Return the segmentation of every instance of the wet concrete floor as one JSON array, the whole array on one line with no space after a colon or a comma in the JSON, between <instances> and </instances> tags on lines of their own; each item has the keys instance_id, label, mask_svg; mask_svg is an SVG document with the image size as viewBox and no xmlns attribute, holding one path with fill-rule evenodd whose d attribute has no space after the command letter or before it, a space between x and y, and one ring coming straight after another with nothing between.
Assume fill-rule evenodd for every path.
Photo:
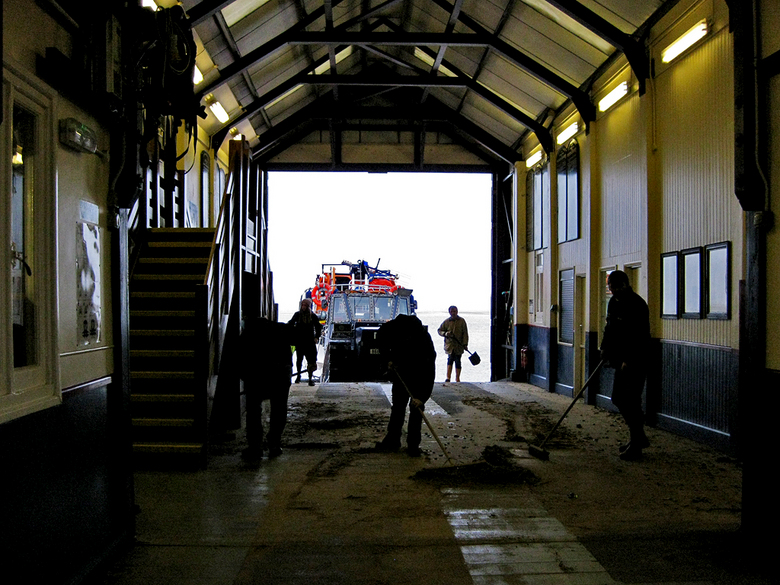
<instances>
[{"instance_id":1,"label":"wet concrete floor","mask_svg":"<svg viewBox=\"0 0 780 585\"><path fill-rule=\"evenodd\" d=\"M522 384L502 383L437 386L425 411L455 466L450 465L431 433L424 428L423 457L374 451L373 444L382 438L389 414L389 384L293 385L283 455L250 463L240 456L245 444L242 431L212 444L207 468L194 470L138 470L134 478L138 508L136 545L116 563L102 581L105 585L202 584L214 585L285 584L556 585L560 584L603 585L618 583L723 585L770 583L739 551L740 468L738 462L708 448L655 429L648 429L652 445L642 462L620 462L616 449L625 436L618 416L578 403L549 445L550 462L528 456L528 442L538 443L571 400Z\"/></svg>"}]
</instances>

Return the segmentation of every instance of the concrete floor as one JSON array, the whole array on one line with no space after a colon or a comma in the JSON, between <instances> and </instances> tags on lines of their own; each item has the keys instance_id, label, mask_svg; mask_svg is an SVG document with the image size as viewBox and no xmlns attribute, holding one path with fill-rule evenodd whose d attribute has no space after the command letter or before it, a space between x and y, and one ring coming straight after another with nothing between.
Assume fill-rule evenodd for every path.
<instances>
[{"instance_id":1,"label":"concrete floor","mask_svg":"<svg viewBox=\"0 0 780 585\"><path fill-rule=\"evenodd\" d=\"M137 505L137 542L100 582L107 585L390 584L451 585L604 585L617 583L722 585L771 583L742 555L738 528L740 472L738 463L702 446L650 428L651 447L642 463L623 463L615 455L623 430L617 416L579 403L562 426L559 440L550 442L551 461L543 462L528 456L526 439L536 443L543 422L550 427L570 401L518 383L438 385L425 411L457 467L452 470L430 432L424 432L423 457L373 451L374 441L381 439L389 413L389 386L376 384L293 385L283 455L253 463L242 460L243 433L213 444L206 469L173 471L138 470L135 476ZM482 464L489 445L510 459ZM434 469L425 479L415 478L417 472Z\"/></svg>"}]
</instances>

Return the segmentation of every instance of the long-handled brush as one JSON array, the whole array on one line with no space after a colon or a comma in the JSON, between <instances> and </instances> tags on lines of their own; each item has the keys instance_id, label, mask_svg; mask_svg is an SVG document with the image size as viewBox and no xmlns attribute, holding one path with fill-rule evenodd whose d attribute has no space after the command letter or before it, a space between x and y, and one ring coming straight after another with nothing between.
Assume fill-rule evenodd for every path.
<instances>
[{"instance_id":1,"label":"long-handled brush","mask_svg":"<svg viewBox=\"0 0 780 585\"><path fill-rule=\"evenodd\" d=\"M418 408L422 416L422 418L431 432L446 458L449 464L455 466L451 458L440 439L434 428L425 414L423 405ZM400 375L398 371L394 366L390 365L389 369L393 370L396 376L403 386L408 394L411 400L415 399L408 386Z\"/></svg>"},{"instance_id":2,"label":"long-handled brush","mask_svg":"<svg viewBox=\"0 0 780 585\"><path fill-rule=\"evenodd\" d=\"M566 410L542 442L542 443L538 445L529 444L528 450L530 455L542 460L549 460L549 452L543 448L544 446L562 422L577 401L582 395L590 382L603 365L604 361L602 359L579 391L574 397L572 401Z\"/></svg>"}]
</instances>

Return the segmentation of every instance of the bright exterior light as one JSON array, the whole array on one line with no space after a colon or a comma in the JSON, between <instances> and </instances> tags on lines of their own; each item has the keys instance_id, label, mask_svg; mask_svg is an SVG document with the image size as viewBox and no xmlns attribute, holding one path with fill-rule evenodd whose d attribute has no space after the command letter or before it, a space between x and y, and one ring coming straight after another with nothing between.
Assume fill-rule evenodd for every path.
<instances>
[{"instance_id":1,"label":"bright exterior light","mask_svg":"<svg viewBox=\"0 0 780 585\"><path fill-rule=\"evenodd\" d=\"M627 82L622 82L611 91L603 98L598 103L599 110L602 112L606 111L619 100L627 94L628 89Z\"/></svg>"},{"instance_id":2,"label":"bright exterior light","mask_svg":"<svg viewBox=\"0 0 780 585\"><path fill-rule=\"evenodd\" d=\"M222 105L218 101L214 101L208 105L213 113L220 123L225 123L229 120L229 116Z\"/></svg>"},{"instance_id":3,"label":"bright exterior light","mask_svg":"<svg viewBox=\"0 0 780 585\"><path fill-rule=\"evenodd\" d=\"M200 84L203 80L203 76L201 72L197 66L195 66L193 72L193 81L194 85L196 85Z\"/></svg>"},{"instance_id":4,"label":"bright exterior light","mask_svg":"<svg viewBox=\"0 0 780 585\"><path fill-rule=\"evenodd\" d=\"M556 140L557 144L561 145L563 144L577 133L579 129L577 122L574 122L563 130L562 132L558 134Z\"/></svg>"},{"instance_id":5,"label":"bright exterior light","mask_svg":"<svg viewBox=\"0 0 780 585\"><path fill-rule=\"evenodd\" d=\"M143 0L142 3L142 7L145 8L149 8L156 11L158 7L156 2L154 1L156 0Z\"/></svg>"},{"instance_id":6,"label":"bright exterior light","mask_svg":"<svg viewBox=\"0 0 780 585\"><path fill-rule=\"evenodd\" d=\"M706 35L708 31L706 20L702 20L671 44L664 49L661 54L662 58L662 62L666 63L670 62Z\"/></svg>"},{"instance_id":7,"label":"bright exterior light","mask_svg":"<svg viewBox=\"0 0 780 585\"><path fill-rule=\"evenodd\" d=\"M540 150L533 154L527 159L525 164L527 168L531 168L539 162L541 161L542 157L542 151Z\"/></svg>"}]
</instances>

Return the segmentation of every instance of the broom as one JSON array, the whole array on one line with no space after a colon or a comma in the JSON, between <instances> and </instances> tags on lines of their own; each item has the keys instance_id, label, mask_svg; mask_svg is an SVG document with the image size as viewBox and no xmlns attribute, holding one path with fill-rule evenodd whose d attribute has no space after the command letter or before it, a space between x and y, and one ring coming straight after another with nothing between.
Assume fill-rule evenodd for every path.
<instances>
[{"instance_id":1,"label":"broom","mask_svg":"<svg viewBox=\"0 0 780 585\"><path fill-rule=\"evenodd\" d=\"M530 455L542 460L549 460L549 452L543 448L544 446L562 422L577 401L582 395L590 382L603 365L604 360L601 360L595 369L588 378L580 390L574 397L571 403L549 433L547 435L540 445L529 444L528 450Z\"/></svg>"}]
</instances>

